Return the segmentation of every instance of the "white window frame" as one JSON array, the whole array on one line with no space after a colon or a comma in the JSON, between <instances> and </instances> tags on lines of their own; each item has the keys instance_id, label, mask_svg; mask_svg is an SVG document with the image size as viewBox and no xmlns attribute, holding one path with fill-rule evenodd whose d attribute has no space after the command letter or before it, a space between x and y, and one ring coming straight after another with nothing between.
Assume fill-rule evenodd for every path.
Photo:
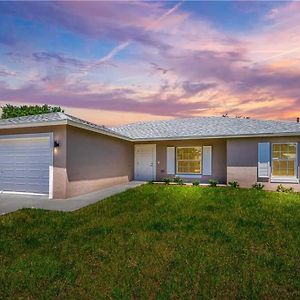
<instances>
[{"instance_id":1,"label":"white window frame","mask_svg":"<svg viewBox=\"0 0 300 300\"><path fill-rule=\"evenodd\" d=\"M203 147L201 146L180 146L175 148L175 155L176 171L176 175L177 175L183 178L186 177L191 178L193 177L198 178L202 176L202 172L203 168L202 163L203 165ZM177 149L182 149L182 148L186 149L187 148L192 148L201 149L200 165L201 169L200 173L182 173L178 172L178 164L177 153ZM196 161L194 160L189 160L191 161ZM188 160L184 160L187 161L189 161Z\"/></svg>"},{"instance_id":2,"label":"white window frame","mask_svg":"<svg viewBox=\"0 0 300 300\"><path fill-rule=\"evenodd\" d=\"M298 168L298 143L296 142L278 142L274 143L271 143L271 182L278 183L282 182L291 183L299 183ZM294 164L295 176L283 176L273 175L273 145L279 145L285 144L288 145L295 145L296 147L296 156Z\"/></svg>"}]
</instances>

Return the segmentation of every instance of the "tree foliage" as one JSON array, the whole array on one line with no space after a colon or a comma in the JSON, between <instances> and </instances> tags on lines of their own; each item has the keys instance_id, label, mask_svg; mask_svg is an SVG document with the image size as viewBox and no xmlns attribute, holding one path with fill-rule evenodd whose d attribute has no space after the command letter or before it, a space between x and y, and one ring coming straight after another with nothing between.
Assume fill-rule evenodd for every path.
<instances>
[{"instance_id":1,"label":"tree foliage","mask_svg":"<svg viewBox=\"0 0 300 300\"><path fill-rule=\"evenodd\" d=\"M26 105L18 106L7 104L6 105L2 107L2 113L1 118L4 119L18 117L31 115L35 115L48 113L59 112L64 112L64 111L61 107L57 106L50 106L46 104L42 105Z\"/></svg>"}]
</instances>

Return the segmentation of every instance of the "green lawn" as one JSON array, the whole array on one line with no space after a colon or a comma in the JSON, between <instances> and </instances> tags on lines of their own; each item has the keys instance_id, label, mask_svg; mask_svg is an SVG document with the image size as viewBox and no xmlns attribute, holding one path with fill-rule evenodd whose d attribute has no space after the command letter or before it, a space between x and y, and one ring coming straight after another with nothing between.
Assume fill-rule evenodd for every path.
<instances>
[{"instance_id":1,"label":"green lawn","mask_svg":"<svg viewBox=\"0 0 300 300\"><path fill-rule=\"evenodd\" d=\"M300 297L300 194L288 194L242 189L153 185L149 184L123 193L73 213L62 213L27 209L0 217L0 298L45 299L55 298L86 299L104 298L121 299L234 299L295 299Z\"/></svg>"}]
</instances>

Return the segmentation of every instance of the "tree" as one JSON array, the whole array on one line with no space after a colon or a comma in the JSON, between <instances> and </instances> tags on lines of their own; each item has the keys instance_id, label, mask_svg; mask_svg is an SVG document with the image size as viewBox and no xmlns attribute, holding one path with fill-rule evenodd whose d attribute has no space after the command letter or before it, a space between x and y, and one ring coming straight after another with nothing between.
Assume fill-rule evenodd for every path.
<instances>
[{"instance_id":1,"label":"tree","mask_svg":"<svg viewBox=\"0 0 300 300\"><path fill-rule=\"evenodd\" d=\"M59 112L64 112L64 111L61 107L57 106L53 107L46 104L42 105L28 105L16 106L8 104L6 104L6 105L2 107L2 113L1 118L4 119L18 117L31 115L35 115L48 113Z\"/></svg>"}]
</instances>

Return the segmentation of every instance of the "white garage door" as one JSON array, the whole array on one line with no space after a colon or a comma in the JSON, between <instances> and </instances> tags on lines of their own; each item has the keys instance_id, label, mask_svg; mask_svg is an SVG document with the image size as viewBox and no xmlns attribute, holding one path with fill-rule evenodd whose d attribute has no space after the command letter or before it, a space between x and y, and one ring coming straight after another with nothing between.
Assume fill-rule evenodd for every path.
<instances>
[{"instance_id":1,"label":"white garage door","mask_svg":"<svg viewBox=\"0 0 300 300\"><path fill-rule=\"evenodd\" d=\"M52 164L52 148L50 144L50 137L34 137L13 138L0 138L0 191L21 192L28 193L49 194L49 168Z\"/></svg>"}]
</instances>

